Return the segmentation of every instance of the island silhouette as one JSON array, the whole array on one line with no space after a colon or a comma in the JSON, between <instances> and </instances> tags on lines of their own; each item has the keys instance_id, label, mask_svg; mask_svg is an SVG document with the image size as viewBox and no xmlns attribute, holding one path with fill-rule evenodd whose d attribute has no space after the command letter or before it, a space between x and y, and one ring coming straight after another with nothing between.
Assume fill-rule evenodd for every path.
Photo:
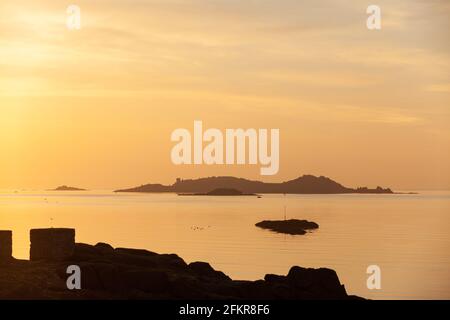
<instances>
[{"instance_id":1,"label":"island silhouette","mask_svg":"<svg viewBox=\"0 0 450 320\"><path fill-rule=\"evenodd\" d=\"M244 193L239 190L231 188L218 188L213 190L206 193L180 193L177 195L182 196L258 196L257 194L251 193Z\"/></svg>"},{"instance_id":2,"label":"island silhouette","mask_svg":"<svg viewBox=\"0 0 450 320\"><path fill-rule=\"evenodd\" d=\"M127 189L114 190L117 192L127 192L160 193L166 192L177 193L193 193L206 194L214 190L223 189L235 189L244 194L258 194L262 193L277 194L343 194L356 193L361 194L365 193L378 194L390 194L395 193L389 188L385 188L379 187L372 189L366 187L352 188L346 187L338 183L327 177L310 175L304 175L295 179L279 183L270 183L229 176L218 176L194 179L187 179L185 180L178 178L175 183L171 185L153 184L147 184Z\"/></svg>"},{"instance_id":3,"label":"island silhouette","mask_svg":"<svg viewBox=\"0 0 450 320\"><path fill-rule=\"evenodd\" d=\"M54 189L48 190L51 191L87 191L86 189L78 188L65 185L61 185L63 186L60 186Z\"/></svg>"}]
</instances>

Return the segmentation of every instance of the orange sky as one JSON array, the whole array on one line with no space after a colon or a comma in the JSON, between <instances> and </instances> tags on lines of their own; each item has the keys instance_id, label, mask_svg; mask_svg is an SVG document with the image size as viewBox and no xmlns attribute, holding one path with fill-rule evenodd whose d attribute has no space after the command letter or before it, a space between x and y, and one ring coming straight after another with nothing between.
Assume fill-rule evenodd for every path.
<instances>
[{"instance_id":1,"label":"orange sky","mask_svg":"<svg viewBox=\"0 0 450 320\"><path fill-rule=\"evenodd\" d=\"M280 169L277 175L263 178L268 181L282 181L307 173L328 176L348 186L388 186L397 189L450 189L450 54L448 38L450 7L448 1L376 1L382 11L382 31L369 31L366 27L366 8L370 4L356 0L320 1L230 0L152 0L128 1L75 0L82 10L82 30L69 32L65 25L67 4L54 0L30 1L17 0L0 2L0 189L48 188L63 184L89 188L119 188L150 182L170 183L177 177L193 177L213 175L233 175L261 179L258 166L174 166L170 160L170 133L177 128L192 128L193 120L201 120L206 128L280 128Z\"/></svg>"}]
</instances>

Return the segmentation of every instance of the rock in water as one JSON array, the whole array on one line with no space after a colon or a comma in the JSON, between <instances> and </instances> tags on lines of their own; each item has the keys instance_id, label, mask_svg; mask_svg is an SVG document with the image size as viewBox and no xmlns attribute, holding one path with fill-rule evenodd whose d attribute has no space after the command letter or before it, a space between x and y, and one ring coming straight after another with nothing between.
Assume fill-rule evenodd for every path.
<instances>
[{"instance_id":1,"label":"rock in water","mask_svg":"<svg viewBox=\"0 0 450 320\"><path fill-rule=\"evenodd\" d=\"M316 229L320 226L316 223L305 220L300 220L293 219L289 220L270 221L268 220L257 223L256 226L264 229L268 229L275 232L288 234L293 235L302 235L306 233L306 230Z\"/></svg>"}]
</instances>

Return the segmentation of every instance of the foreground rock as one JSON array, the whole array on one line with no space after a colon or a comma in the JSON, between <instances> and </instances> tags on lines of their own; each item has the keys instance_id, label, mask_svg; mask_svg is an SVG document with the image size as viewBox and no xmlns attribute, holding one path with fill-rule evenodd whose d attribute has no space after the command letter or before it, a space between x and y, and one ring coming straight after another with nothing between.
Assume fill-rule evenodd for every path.
<instances>
[{"instance_id":1,"label":"foreground rock","mask_svg":"<svg viewBox=\"0 0 450 320\"><path fill-rule=\"evenodd\" d=\"M316 229L320 227L317 223L304 220L300 220L293 219L289 220L269 221L268 220L257 223L256 226L264 229L268 229L275 232L288 234L293 235L302 235L306 233L306 230Z\"/></svg>"},{"instance_id":2,"label":"foreground rock","mask_svg":"<svg viewBox=\"0 0 450 320\"><path fill-rule=\"evenodd\" d=\"M114 248L107 244L100 243L95 246L77 243L72 256L67 261L50 261L46 260L32 261L14 260L0 261L0 299L353 299L358 297L348 296L335 271L328 269L307 269L299 267L292 267L286 276L267 274L263 280L253 281L234 281L222 272L214 270L208 263L202 262L187 263L175 254L159 254L145 250ZM66 288L67 270L68 265L78 265L81 269L81 281L82 289L70 291Z\"/></svg>"}]
</instances>

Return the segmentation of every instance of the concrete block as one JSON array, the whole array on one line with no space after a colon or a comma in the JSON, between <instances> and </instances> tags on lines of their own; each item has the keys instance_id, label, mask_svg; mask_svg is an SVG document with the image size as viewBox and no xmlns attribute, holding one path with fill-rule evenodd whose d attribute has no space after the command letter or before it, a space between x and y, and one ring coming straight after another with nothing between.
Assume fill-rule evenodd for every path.
<instances>
[{"instance_id":1,"label":"concrete block","mask_svg":"<svg viewBox=\"0 0 450 320\"><path fill-rule=\"evenodd\" d=\"M70 258L73 254L75 246L75 229L57 228L52 228L48 229L34 229L30 230L30 240L31 244L30 249L30 260L34 261L38 260L57 261L61 261Z\"/></svg>"}]
</instances>

